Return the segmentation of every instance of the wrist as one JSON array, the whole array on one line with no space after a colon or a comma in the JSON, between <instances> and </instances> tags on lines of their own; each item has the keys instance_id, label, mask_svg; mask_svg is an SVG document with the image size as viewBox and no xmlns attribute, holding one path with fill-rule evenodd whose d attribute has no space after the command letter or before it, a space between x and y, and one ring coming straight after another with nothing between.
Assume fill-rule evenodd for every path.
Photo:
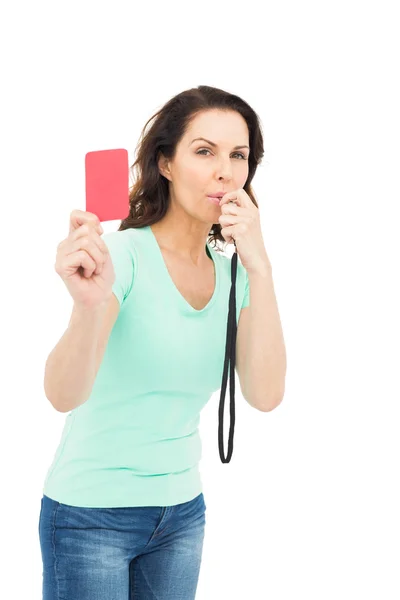
<instances>
[{"instance_id":1,"label":"wrist","mask_svg":"<svg viewBox=\"0 0 400 600\"><path fill-rule=\"evenodd\" d=\"M80 304L75 302L73 308L73 312L80 315L85 316L100 314L104 313L106 311L109 301L107 300L97 304L91 305Z\"/></svg>"}]
</instances>

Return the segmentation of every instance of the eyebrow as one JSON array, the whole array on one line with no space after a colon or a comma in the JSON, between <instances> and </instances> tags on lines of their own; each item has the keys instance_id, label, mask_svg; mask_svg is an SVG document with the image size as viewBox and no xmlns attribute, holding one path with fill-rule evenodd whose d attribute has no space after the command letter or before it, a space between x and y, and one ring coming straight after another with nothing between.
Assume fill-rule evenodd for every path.
<instances>
[{"instance_id":1,"label":"eyebrow","mask_svg":"<svg viewBox=\"0 0 400 600\"><path fill-rule=\"evenodd\" d=\"M202 137L197 138L193 139L190 145L194 142L198 140L202 140L214 147L217 147L217 144L213 142ZM243 148L247 148L250 149L249 146L245 145L239 145L234 147L234 150Z\"/></svg>"}]
</instances>

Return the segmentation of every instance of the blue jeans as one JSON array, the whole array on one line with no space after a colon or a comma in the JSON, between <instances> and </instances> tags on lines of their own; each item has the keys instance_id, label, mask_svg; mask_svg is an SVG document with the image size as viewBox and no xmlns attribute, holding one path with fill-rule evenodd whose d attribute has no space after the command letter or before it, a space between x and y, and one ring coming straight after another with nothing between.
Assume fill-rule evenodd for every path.
<instances>
[{"instance_id":1,"label":"blue jeans","mask_svg":"<svg viewBox=\"0 0 400 600\"><path fill-rule=\"evenodd\" d=\"M205 528L205 515L206 507L202 493L191 501L173 506L162 507L84 508L63 504L44 495L41 501L39 524L39 535L43 565L43 600L191 600L195 598L200 569Z\"/></svg>"}]
</instances>

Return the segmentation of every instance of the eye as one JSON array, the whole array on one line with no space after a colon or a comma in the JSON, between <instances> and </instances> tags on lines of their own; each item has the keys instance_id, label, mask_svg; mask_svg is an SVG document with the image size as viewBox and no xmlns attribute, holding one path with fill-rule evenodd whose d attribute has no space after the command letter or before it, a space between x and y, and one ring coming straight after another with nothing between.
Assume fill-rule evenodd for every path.
<instances>
[{"instance_id":1,"label":"eye","mask_svg":"<svg viewBox=\"0 0 400 600\"><path fill-rule=\"evenodd\" d=\"M205 156L206 155L201 153L205 152L210 152L210 150L208 149L201 149L197 151L196 154ZM247 160L245 156L242 153L238 152L237 152L233 155L240 156L243 160Z\"/></svg>"},{"instance_id":2,"label":"eye","mask_svg":"<svg viewBox=\"0 0 400 600\"><path fill-rule=\"evenodd\" d=\"M198 151L197 150L196 154L201 155L201 153L206 152L211 152L207 149L202 149Z\"/></svg>"}]
</instances>

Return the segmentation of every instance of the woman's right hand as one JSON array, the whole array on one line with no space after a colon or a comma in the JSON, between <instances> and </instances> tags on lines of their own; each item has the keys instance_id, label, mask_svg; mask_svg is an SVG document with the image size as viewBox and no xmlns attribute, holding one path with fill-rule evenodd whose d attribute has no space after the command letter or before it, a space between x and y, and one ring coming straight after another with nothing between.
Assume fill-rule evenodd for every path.
<instances>
[{"instance_id":1,"label":"woman's right hand","mask_svg":"<svg viewBox=\"0 0 400 600\"><path fill-rule=\"evenodd\" d=\"M111 297L113 284L115 280L115 275L113 266L107 246L100 236L103 232L99 218L94 213L78 210L73 210L70 215L70 221L69 236L58 245L55 267L56 272L60 275L73 299L76 306L86 308L92 308L106 304Z\"/></svg>"}]
</instances>

